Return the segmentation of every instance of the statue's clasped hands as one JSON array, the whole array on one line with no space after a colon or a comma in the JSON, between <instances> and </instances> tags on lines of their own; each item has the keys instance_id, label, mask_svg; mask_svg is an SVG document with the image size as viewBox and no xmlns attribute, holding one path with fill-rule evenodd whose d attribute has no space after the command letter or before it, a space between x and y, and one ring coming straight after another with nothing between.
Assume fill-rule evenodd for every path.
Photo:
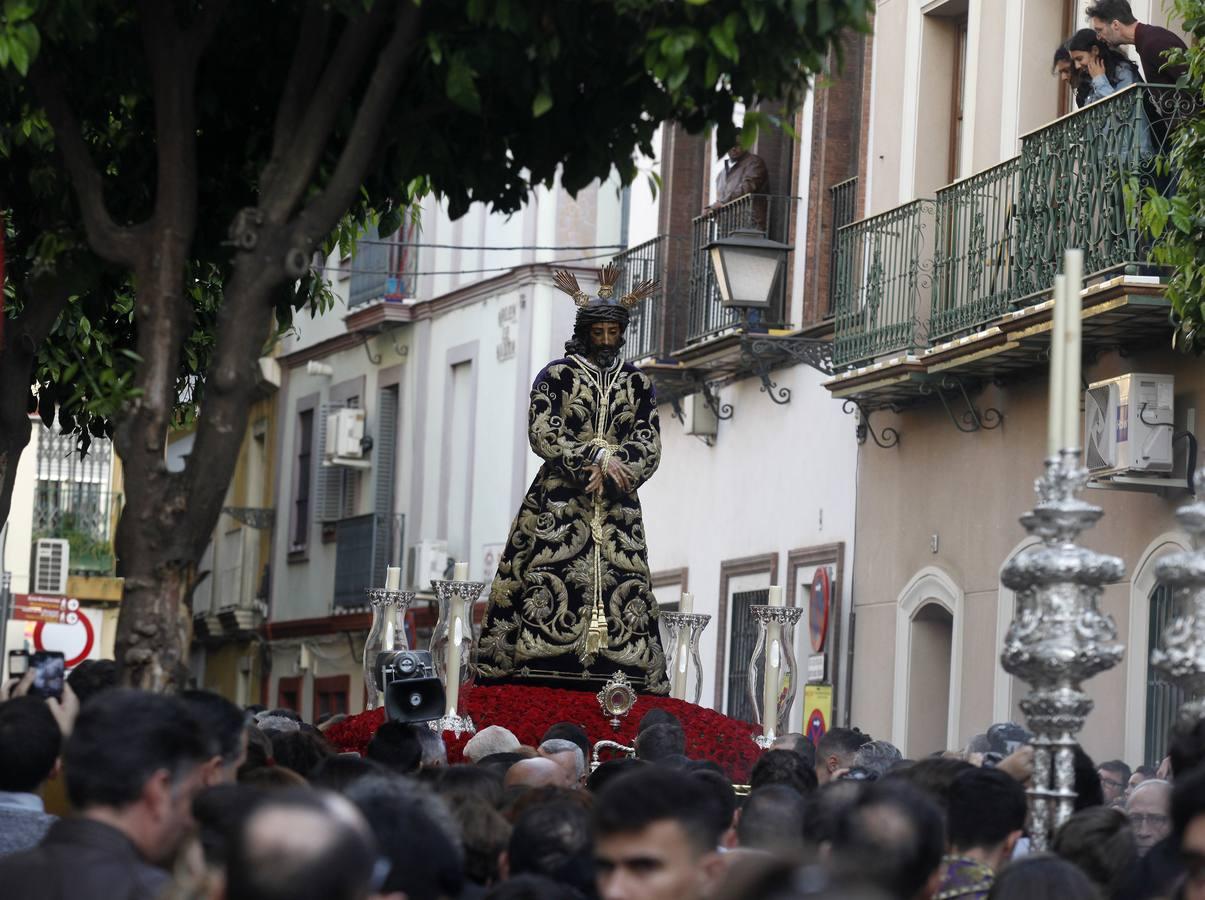
<instances>
[{"instance_id":1,"label":"statue's clasped hands","mask_svg":"<svg viewBox=\"0 0 1205 900\"><path fill-rule=\"evenodd\" d=\"M626 493L631 491L635 479L629 466L614 456L607 458L605 465L593 464L588 467L590 477L586 488L589 493L597 496L603 493L605 485L605 479L609 479L622 491Z\"/></svg>"}]
</instances>

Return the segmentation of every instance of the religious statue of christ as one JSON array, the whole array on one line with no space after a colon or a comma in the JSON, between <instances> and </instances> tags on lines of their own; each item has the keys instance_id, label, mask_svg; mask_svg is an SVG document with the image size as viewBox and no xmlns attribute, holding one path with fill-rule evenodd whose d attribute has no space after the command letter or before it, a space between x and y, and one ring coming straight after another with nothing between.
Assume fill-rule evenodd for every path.
<instances>
[{"instance_id":1,"label":"religious statue of christ","mask_svg":"<svg viewBox=\"0 0 1205 900\"><path fill-rule=\"evenodd\" d=\"M483 682L520 680L564 687L598 688L621 669L638 691L668 694L664 655L658 630L658 610L651 589L638 488L656 471L660 460L660 432L654 389L648 376L619 358L630 309L654 291L656 284L642 281L620 299L614 297L620 270L610 265L600 270L598 297L591 298L568 271L555 272L557 287L574 298L578 309L573 335L566 345L566 357L552 361L538 375L532 388L529 412L529 439L532 450L544 461L517 514L492 587L479 643L479 671Z\"/></svg>"}]
</instances>

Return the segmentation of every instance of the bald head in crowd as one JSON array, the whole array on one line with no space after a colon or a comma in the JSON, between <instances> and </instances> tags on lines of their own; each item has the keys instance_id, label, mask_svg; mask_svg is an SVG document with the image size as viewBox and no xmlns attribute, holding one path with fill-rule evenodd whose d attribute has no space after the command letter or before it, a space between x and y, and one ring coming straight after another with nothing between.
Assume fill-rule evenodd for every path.
<instances>
[{"instance_id":1,"label":"bald head in crowd","mask_svg":"<svg viewBox=\"0 0 1205 900\"><path fill-rule=\"evenodd\" d=\"M535 788L549 786L566 788L574 786L567 776L567 770L550 759L538 757L518 761L508 769L503 783L507 787L519 785Z\"/></svg>"}]
</instances>

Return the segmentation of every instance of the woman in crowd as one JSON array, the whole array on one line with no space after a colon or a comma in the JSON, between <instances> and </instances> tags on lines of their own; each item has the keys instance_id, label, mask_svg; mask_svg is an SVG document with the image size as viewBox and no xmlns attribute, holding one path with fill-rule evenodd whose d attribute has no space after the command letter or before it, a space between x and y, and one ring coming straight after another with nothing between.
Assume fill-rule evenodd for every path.
<instances>
[{"instance_id":1,"label":"woman in crowd","mask_svg":"<svg viewBox=\"0 0 1205 900\"><path fill-rule=\"evenodd\" d=\"M1089 102L1088 98L1092 91L1091 81L1085 72L1078 71L1065 42L1057 48L1053 58L1052 73L1056 75L1062 83L1068 86L1073 92L1076 108L1082 108Z\"/></svg>"},{"instance_id":2,"label":"woman in crowd","mask_svg":"<svg viewBox=\"0 0 1205 900\"><path fill-rule=\"evenodd\" d=\"M1099 38L1092 29L1085 28L1078 31L1067 41L1066 46L1076 70L1088 79L1090 89L1083 105L1097 101L1138 81L1138 70L1128 58Z\"/></svg>"}]
</instances>

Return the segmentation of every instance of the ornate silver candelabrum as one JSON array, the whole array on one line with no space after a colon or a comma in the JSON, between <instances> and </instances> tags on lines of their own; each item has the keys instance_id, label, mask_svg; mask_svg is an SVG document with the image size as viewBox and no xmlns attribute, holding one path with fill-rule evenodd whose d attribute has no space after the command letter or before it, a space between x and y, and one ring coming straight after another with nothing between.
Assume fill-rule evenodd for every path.
<instances>
[{"instance_id":1,"label":"ornate silver candelabrum","mask_svg":"<svg viewBox=\"0 0 1205 900\"><path fill-rule=\"evenodd\" d=\"M1161 648L1152 654L1152 664L1185 689L1190 699L1181 706L1179 721L1188 725L1205 718L1205 467L1195 473L1195 499L1178 509L1177 518L1190 537L1191 550L1169 554L1157 562L1155 570L1157 582L1169 588L1176 616L1164 631Z\"/></svg>"},{"instance_id":2,"label":"ornate silver candelabrum","mask_svg":"<svg viewBox=\"0 0 1205 900\"><path fill-rule=\"evenodd\" d=\"M781 730L784 718L788 716L797 691L796 668L793 650L794 642L793 629L803 614L804 608L766 605L751 605L750 609L759 626L759 635L751 658L748 676L748 687L755 717L763 723L763 733L752 737L761 749L769 748ZM759 663L764 659L770 663L765 667L768 671L775 666L774 655L779 657L777 666L780 677L779 686L784 676L790 685L786 694L780 691L775 710L766 709L763 716L761 695L765 694L764 677L759 687ZM769 638L771 624L779 626L777 649ZM766 729L766 716L771 717Z\"/></svg>"},{"instance_id":3,"label":"ornate silver candelabrum","mask_svg":"<svg viewBox=\"0 0 1205 900\"><path fill-rule=\"evenodd\" d=\"M476 656L478 629L475 623L475 606L485 587L484 582L454 581L431 581L438 608L437 623L432 633L430 648L434 667L444 686L448 702L445 716L431 723L432 730L451 731L457 736L463 733L476 733L470 717L458 713L459 694L474 682L476 674ZM449 683L448 671L450 648L454 643L459 650L457 657L458 676L454 686ZM453 614L458 607L460 614Z\"/></svg>"},{"instance_id":4,"label":"ornate silver candelabrum","mask_svg":"<svg viewBox=\"0 0 1205 900\"><path fill-rule=\"evenodd\" d=\"M377 684L379 673L377 663L379 653L409 648L404 625L404 617L415 597L413 592L384 589L368 589L365 594L372 609L372 620L364 647L362 663L363 678L366 691L366 709L375 709L379 704L382 696Z\"/></svg>"},{"instance_id":5,"label":"ornate silver candelabrum","mask_svg":"<svg viewBox=\"0 0 1205 900\"><path fill-rule=\"evenodd\" d=\"M699 638L712 617L708 614L672 612L663 612L660 617L669 630L669 649L667 653L667 671L671 685L674 681L674 673L681 671L684 683L688 675L688 661L685 655L679 656L682 634L686 633L687 643L686 650L694 666L695 680L692 703L697 705L700 701L703 681L703 669L699 651ZM677 699L686 700L685 696Z\"/></svg>"},{"instance_id":6,"label":"ornate silver candelabrum","mask_svg":"<svg viewBox=\"0 0 1205 900\"><path fill-rule=\"evenodd\" d=\"M1088 471L1080 466L1080 449L1063 449L1057 457L1047 458L1045 475L1036 481L1038 504L1020 519L1026 530L1042 542L1016 556L1003 568L1002 581L1022 599L1000 655L1004 669L1030 684L1030 692L1020 704L1033 734L1034 770L1030 799L1030 838L1036 850L1048 849L1053 832L1072 814L1076 793L1074 789L1074 750L1076 738L1094 704L1081 687L1083 681L1118 664L1124 654L1113 619L1098 609L1103 586L1123 578L1126 569L1119 558L1090 551L1074 541L1101 518L1103 510L1077 498L1088 479Z\"/></svg>"}]
</instances>

